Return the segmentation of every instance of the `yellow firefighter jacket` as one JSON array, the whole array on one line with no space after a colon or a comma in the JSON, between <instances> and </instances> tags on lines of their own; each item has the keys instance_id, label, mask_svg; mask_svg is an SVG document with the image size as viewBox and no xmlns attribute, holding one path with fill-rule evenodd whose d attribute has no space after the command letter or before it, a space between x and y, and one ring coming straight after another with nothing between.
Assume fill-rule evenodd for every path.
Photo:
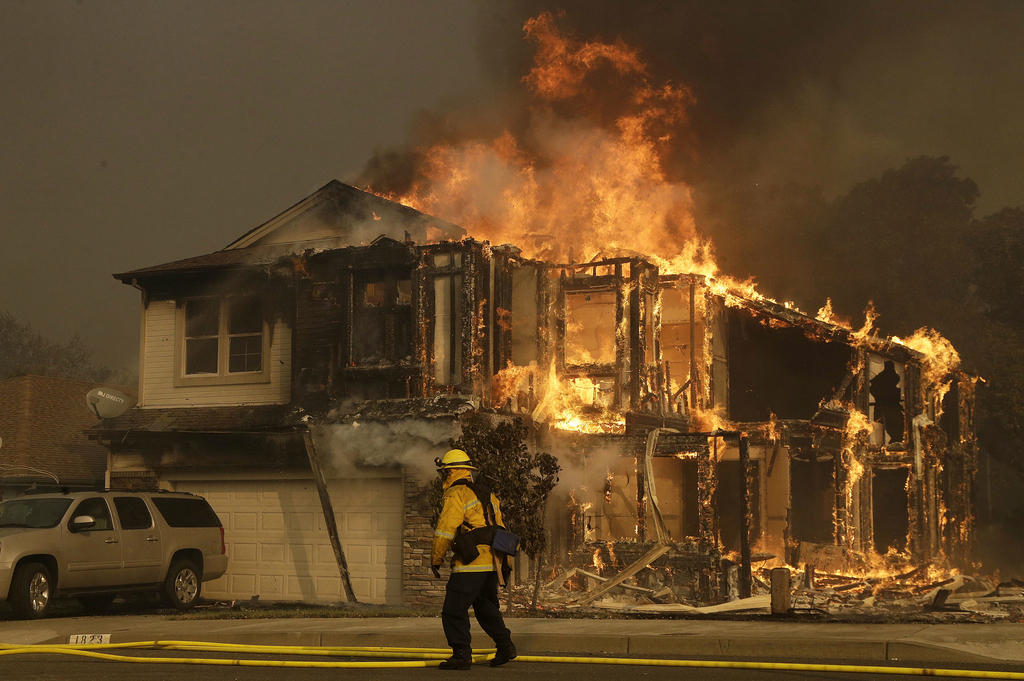
<instances>
[{"instance_id":1,"label":"yellow firefighter jacket","mask_svg":"<svg viewBox=\"0 0 1024 681\"><path fill-rule=\"evenodd\" d=\"M463 485L451 486L459 479L471 479L471 471L467 469L455 469L445 483L440 516L434 531L432 550L432 565L441 565L455 537L457 532L480 528L486 525L483 508L476 494L470 487ZM469 564L465 564L457 557L452 557L451 568L452 572L486 572L496 570L490 546L481 544L476 546L479 551L479 556ZM491 500L495 515L495 520L498 525L503 525L498 499L492 493Z\"/></svg>"}]
</instances>

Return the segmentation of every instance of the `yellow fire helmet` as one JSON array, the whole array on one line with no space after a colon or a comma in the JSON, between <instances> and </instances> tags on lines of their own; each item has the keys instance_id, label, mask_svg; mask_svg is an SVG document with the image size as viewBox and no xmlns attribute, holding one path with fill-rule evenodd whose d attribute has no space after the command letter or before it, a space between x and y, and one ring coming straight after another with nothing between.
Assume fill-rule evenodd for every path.
<instances>
[{"instance_id":1,"label":"yellow fire helmet","mask_svg":"<svg viewBox=\"0 0 1024 681\"><path fill-rule=\"evenodd\" d=\"M457 449L450 450L441 457L435 459L435 463L439 469L443 470L456 469L463 469L478 470L473 465L468 455L465 451Z\"/></svg>"}]
</instances>

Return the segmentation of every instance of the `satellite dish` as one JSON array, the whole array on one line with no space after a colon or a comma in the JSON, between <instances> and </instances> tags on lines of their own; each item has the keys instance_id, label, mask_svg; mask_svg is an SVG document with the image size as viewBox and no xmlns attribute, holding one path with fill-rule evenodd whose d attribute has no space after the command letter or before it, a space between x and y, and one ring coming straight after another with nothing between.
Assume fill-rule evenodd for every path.
<instances>
[{"instance_id":1,"label":"satellite dish","mask_svg":"<svg viewBox=\"0 0 1024 681\"><path fill-rule=\"evenodd\" d=\"M107 419L119 416L132 406L130 398L118 391L108 388L97 388L90 391L86 397L86 402L89 408L101 419Z\"/></svg>"}]
</instances>

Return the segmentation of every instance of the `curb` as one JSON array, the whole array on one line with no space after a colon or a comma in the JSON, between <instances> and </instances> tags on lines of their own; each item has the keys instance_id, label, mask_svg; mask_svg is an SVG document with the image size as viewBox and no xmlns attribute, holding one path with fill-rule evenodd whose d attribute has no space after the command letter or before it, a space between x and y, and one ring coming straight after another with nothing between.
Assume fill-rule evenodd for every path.
<instances>
[{"instance_id":1,"label":"curb","mask_svg":"<svg viewBox=\"0 0 1024 681\"><path fill-rule=\"evenodd\" d=\"M879 662L1005 663L1009 661L953 648L915 642L875 640L859 641L819 638L725 638L695 635L641 635L629 636L525 633L514 636L519 653L532 655L551 654L621 655L644 657L658 656L715 658L724 657L763 660L820 660L824 657L837 660ZM439 631L435 634L408 634L397 640L393 634L379 634L332 632L257 632L211 633L190 637L204 642L252 645L276 645L314 647L408 647L447 648L443 634ZM181 640L180 635L137 635L129 633L114 633L111 638L112 643L160 640ZM40 643L57 644L68 642L66 636L51 638Z\"/></svg>"}]
</instances>

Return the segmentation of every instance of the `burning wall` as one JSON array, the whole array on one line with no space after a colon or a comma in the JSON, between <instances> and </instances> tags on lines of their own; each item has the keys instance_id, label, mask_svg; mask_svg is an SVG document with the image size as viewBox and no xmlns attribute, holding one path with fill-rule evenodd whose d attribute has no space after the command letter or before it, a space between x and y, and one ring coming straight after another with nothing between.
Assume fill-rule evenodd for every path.
<instances>
[{"instance_id":1,"label":"burning wall","mask_svg":"<svg viewBox=\"0 0 1024 681\"><path fill-rule=\"evenodd\" d=\"M693 593L710 594L722 568L694 568L745 552L796 565L832 545L861 562L882 564L887 554L912 560L966 560L971 544L970 488L973 474L973 434L970 422L971 384L955 372L955 357L941 341L929 335L903 342L835 323L826 307L816 319L743 288L698 274L664 274L655 260L634 255L565 264L528 258L516 247L472 240L418 244L381 237L369 246L311 249L292 256L295 321L293 400L314 412L347 401L458 398L482 410L522 418L533 426L534 446L555 452L573 473L562 480L563 497L551 506L555 563L594 554L594 543L648 545L659 523L676 556L689 556L675 573ZM647 467L636 455L655 428L669 428L704 443L672 450L664 439ZM749 447L743 462L737 445L715 433L745 434ZM654 503L652 480L661 493Z\"/></svg>"}]
</instances>

